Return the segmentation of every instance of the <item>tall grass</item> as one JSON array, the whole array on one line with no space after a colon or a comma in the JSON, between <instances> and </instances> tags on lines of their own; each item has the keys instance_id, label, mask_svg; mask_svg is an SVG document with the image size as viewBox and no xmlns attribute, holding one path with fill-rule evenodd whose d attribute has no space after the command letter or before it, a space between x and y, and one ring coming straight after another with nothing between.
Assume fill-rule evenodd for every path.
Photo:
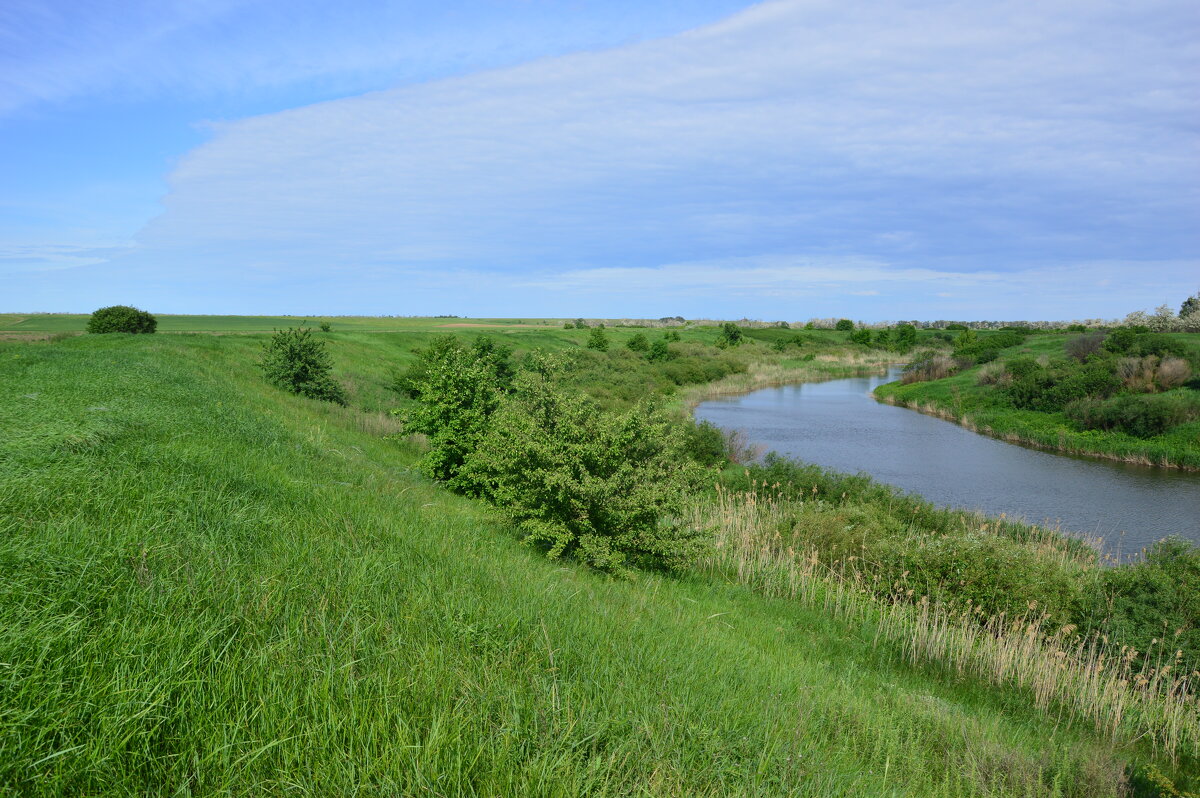
<instances>
[{"instance_id":1,"label":"tall grass","mask_svg":"<svg viewBox=\"0 0 1200 798\"><path fill-rule=\"evenodd\" d=\"M794 517L793 503L766 487L735 493L718 485L709 500L694 504L691 522L714 529L718 538L712 553L700 568L710 576L727 576L759 592L819 608L845 621L873 625L875 644L890 647L910 662L932 664L991 684L1011 686L1029 695L1037 708L1056 711L1072 721L1083 721L1104 737L1122 745L1145 744L1175 760L1196 763L1200 757L1200 672L1188 669L1166 640L1161 650L1146 658L1126 647L1116 648L1100 635L1081 636L1070 626L1055 628L1032 601L1028 613L1017 617L985 616L981 607L950 608L918 595L902 580L896 580L881 598L877 581L855 565L853 556L834 567L827 566L815 550L795 550L778 531Z\"/></svg>"}]
</instances>

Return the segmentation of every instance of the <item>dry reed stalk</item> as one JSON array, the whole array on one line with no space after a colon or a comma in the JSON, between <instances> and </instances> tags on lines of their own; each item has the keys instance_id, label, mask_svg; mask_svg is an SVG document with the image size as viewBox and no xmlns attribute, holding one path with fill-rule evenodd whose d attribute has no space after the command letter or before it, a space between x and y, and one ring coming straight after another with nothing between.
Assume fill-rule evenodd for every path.
<instances>
[{"instance_id":1,"label":"dry reed stalk","mask_svg":"<svg viewBox=\"0 0 1200 798\"><path fill-rule=\"evenodd\" d=\"M877 584L848 562L833 570L821 563L817 551L796 551L780 530L791 522L797 501L779 497L778 486L754 485L749 492L733 493L718 485L712 500L694 505L690 522L716 531L716 546L700 567L710 573L730 578L768 595L796 600L847 621L875 623L877 646L882 639L898 646L904 657L914 663L933 662L989 683L1027 690L1038 708L1059 707L1072 717L1089 722L1099 733L1118 741L1148 739L1153 747L1172 757L1200 755L1200 671L1186 671L1180 654L1150 658L1125 647L1115 649L1104 637L1079 635L1071 625L1052 631L1034 603L1024 617L984 616L978 605L956 610L930 602L926 596L913 601L912 591L898 588L886 597L878 597ZM1058 548L1057 557L1072 556Z\"/></svg>"}]
</instances>

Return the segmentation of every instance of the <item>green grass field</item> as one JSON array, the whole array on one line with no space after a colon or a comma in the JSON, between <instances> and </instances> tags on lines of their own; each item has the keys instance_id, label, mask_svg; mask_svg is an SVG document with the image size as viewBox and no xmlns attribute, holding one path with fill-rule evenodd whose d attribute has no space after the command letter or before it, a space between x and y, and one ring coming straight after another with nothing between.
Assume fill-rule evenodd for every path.
<instances>
[{"instance_id":1,"label":"green grass field","mask_svg":"<svg viewBox=\"0 0 1200 798\"><path fill-rule=\"evenodd\" d=\"M412 333L334 332L328 338L339 375L352 391L349 409L298 398L265 386L254 364L265 335L76 336L58 340L0 341L0 741L0 793L28 795L833 796L1120 796L1125 764L1144 748L1110 740L1034 706L1023 691L986 686L950 669L916 669L876 640L874 620L842 621L817 608L763 596L721 577L644 574L625 582L539 555L477 503L447 493L415 472L416 449L391 437L389 376L435 331L432 324ZM515 343L574 346L587 331L493 329Z\"/></svg>"},{"instance_id":2,"label":"green grass field","mask_svg":"<svg viewBox=\"0 0 1200 798\"><path fill-rule=\"evenodd\" d=\"M878 388L875 393L881 399L940 414L991 436L1029 444L1049 450L1088 455L1148 465L1167 465L1200 470L1200 421L1183 424L1161 435L1145 439L1118 431L1079 430L1061 413L1016 409L1002 400L994 387L979 384L980 372L989 365L971 367L944 379L908 384L892 383ZM1071 336L1055 335L1031 336L1024 344L1003 351L1002 357L1026 354L1044 358L1062 358L1064 342ZM1200 361L1200 334L1174 333L1169 336L1187 346L1193 360Z\"/></svg>"}]
</instances>

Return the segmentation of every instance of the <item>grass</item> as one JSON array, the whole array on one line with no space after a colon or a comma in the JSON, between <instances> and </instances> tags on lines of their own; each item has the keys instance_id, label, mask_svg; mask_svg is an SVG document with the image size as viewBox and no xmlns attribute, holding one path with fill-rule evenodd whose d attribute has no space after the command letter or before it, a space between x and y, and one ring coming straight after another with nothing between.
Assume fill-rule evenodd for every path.
<instances>
[{"instance_id":1,"label":"grass","mask_svg":"<svg viewBox=\"0 0 1200 798\"><path fill-rule=\"evenodd\" d=\"M995 365L987 364L966 369L946 378L906 385L892 383L876 388L875 396L882 401L906 407L953 421L975 431L1013 443L1019 443L1057 452L1085 455L1149 466L1200 469L1200 421L1183 424L1159 436L1143 439L1118 431L1079 430L1060 412L1051 413L1017 409L1004 402L993 387L979 384L980 371ZM1062 357L1064 337L1060 335L1040 335L1029 338L1024 345L1006 350L1001 355L1028 354L1045 358ZM1179 333L1171 336L1188 344L1196 358L1200 358L1200 335Z\"/></svg>"},{"instance_id":2,"label":"grass","mask_svg":"<svg viewBox=\"0 0 1200 798\"><path fill-rule=\"evenodd\" d=\"M390 434L388 380L434 330L405 333L334 332L329 339L340 377L351 385L350 410L287 395L264 384L254 365L262 335L83 336L54 341L0 342L0 653L0 793L40 795L607 795L1018 796L1119 795L1129 758L1143 749L1041 709L1019 688L912 665L901 647L879 643L886 617L872 610L852 615L760 592L736 579L702 573L617 581L569 564L547 562L477 504L446 493L413 472L416 450ZM567 348L587 331L500 330L521 346L545 338Z\"/></svg>"}]
</instances>

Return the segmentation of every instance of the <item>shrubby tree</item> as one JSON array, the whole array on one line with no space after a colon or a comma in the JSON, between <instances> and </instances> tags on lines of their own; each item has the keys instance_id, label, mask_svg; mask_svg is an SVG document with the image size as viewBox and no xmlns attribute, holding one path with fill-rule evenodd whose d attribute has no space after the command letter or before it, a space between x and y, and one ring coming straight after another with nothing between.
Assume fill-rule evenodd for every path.
<instances>
[{"instance_id":1,"label":"shrubby tree","mask_svg":"<svg viewBox=\"0 0 1200 798\"><path fill-rule=\"evenodd\" d=\"M647 352L650 348L650 343L646 336L642 333L638 332L626 342L626 347L632 351L637 352Z\"/></svg>"},{"instance_id":2,"label":"shrubby tree","mask_svg":"<svg viewBox=\"0 0 1200 798\"><path fill-rule=\"evenodd\" d=\"M838 331L850 331L854 329L854 322L848 319L839 319L833 328Z\"/></svg>"},{"instance_id":3,"label":"shrubby tree","mask_svg":"<svg viewBox=\"0 0 1200 798\"><path fill-rule=\"evenodd\" d=\"M1200 291L1198 293L1185 299L1181 306L1178 314L1181 319L1191 316L1195 314L1200 314Z\"/></svg>"},{"instance_id":4,"label":"shrubby tree","mask_svg":"<svg viewBox=\"0 0 1200 798\"><path fill-rule=\"evenodd\" d=\"M292 393L345 406L348 402L346 391L332 376L332 362L324 341L314 338L310 329L301 327L277 331L265 345L260 365L268 382Z\"/></svg>"},{"instance_id":5,"label":"shrubby tree","mask_svg":"<svg viewBox=\"0 0 1200 798\"><path fill-rule=\"evenodd\" d=\"M733 322L725 322L721 325L721 329L716 342L717 346L723 348L737 346L743 342L745 337L743 332L739 326Z\"/></svg>"},{"instance_id":6,"label":"shrubby tree","mask_svg":"<svg viewBox=\"0 0 1200 798\"><path fill-rule=\"evenodd\" d=\"M608 350L609 344L607 336L602 325L592 328L586 346L590 349L603 352Z\"/></svg>"},{"instance_id":7,"label":"shrubby tree","mask_svg":"<svg viewBox=\"0 0 1200 798\"><path fill-rule=\"evenodd\" d=\"M156 332L157 322L155 317L148 312L129 306L118 305L101 308L93 312L86 326L87 332L96 334L117 333L149 334Z\"/></svg>"},{"instance_id":8,"label":"shrubby tree","mask_svg":"<svg viewBox=\"0 0 1200 798\"><path fill-rule=\"evenodd\" d=\"M651 361L664 361L669 359L673 356L666 339L659 339L652 343L647 353L647 358Z\"/></svg>"},{"instance_id":9,"label":"shrubby tree","mask_svg":"<svg viewBox=\"0 0 1200 798\"><path fill-rule=\"evenodd\" d=\"M907 351L916 345L917 337L917 329L911 324L903 323L898 325L893 332L893 343L897 350L903 352Z\"/></svg>"},{"instance_id":10,"label":"shrubby tree","mask_svg":"<svg viewBox=\"0 0 1200 798\"><path fill-rule=\"evenodd\" d=\"M429 436L429 450L422 459L421 469L431 477L448 482L454 488L469 491L470 483L457 480L463 462L485 432L489 419L512 386L514 370L510 360L511 350L497 344L488 336L480 336L469 346L453 335L435 338L426 349L419 351L417 361L397 382L397 388L420 401L405 417L405 430Z\"/></svg>"},{"instance_id":11,"label":"shrubby tree","mask_svg":"<svg viewBox=\"0 0 1200 798\"><path fill-rule=\"evenodd\" d=\"M692 561L708 544L707 534L683 525L679 517L686 494L698 485L704 470L687 455L683 428L662 410L645 404L626 412L604 413L588 398L559 390L544 374L529 372L519 375L513 395L502 403L462 467L461 478L518 524L528 541L547 546L549 557L573 556L594 567L620 573L635 565L677 567Z\"/></svg>"},{"instance_id":12,"label":"shrubby tree","mask_svg":"<svg viewBox=\"0 0 1200 798\"><path fill-rule=\"evenodd\" d=\"M871 330L864 328L851 331L848 340L852 343L869 345L871 341Z\"/></svg>"},{"instance_id":13,"label":"shrubby tree","mask_svg":"<svg viewBox=\"0 0 1200 798\"><path fill-rule=\"evenodd\" d=\"M681 336L679 332L670 328L669 330L665 331L662 339L667 342L677 342L681 341Z\"/></svg>"}]
</instances>

